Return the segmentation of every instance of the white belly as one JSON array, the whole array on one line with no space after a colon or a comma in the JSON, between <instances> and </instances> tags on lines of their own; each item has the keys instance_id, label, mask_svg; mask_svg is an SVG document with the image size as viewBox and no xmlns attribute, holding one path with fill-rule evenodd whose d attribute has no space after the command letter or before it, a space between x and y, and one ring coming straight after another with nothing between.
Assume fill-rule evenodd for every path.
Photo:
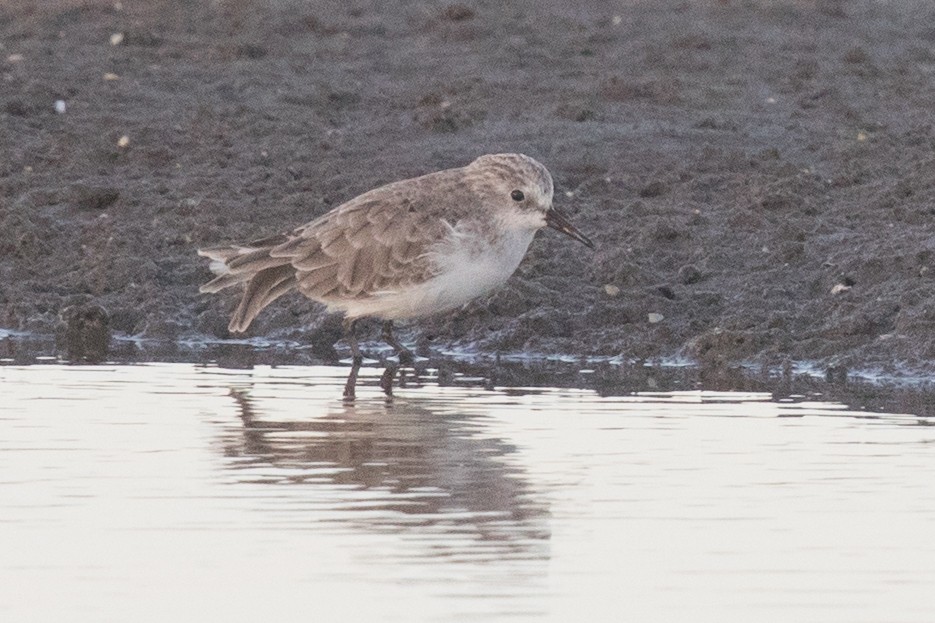
<instances>
[{"instance_id":1,"label":"white belly","mask_svg":"<svg viewBox=\"0 0 935 623\"><path fill-rule=\"evenodd\" d=\"M412 318L427 316L456 309L476 298L489 293L504 284L515 271L525 254L534 235L534 230L522 230L504 235L498 243L494 246L478 244L476 239L461 240L454 238L445 246L432 253L431 257L439 269L439 274L423 283L400 290L383 292L364 299L331 303L331 309L344 311L350 318L371 316L389 320Z\"/></svg>"}]
</instances>

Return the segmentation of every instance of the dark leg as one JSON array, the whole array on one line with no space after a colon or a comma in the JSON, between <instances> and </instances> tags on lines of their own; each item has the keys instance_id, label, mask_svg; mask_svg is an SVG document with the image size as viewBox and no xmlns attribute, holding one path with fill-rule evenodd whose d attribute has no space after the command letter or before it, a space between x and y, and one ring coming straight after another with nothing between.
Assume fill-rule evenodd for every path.
<instances>
[{"instance_id":1,"label":"dark leg","mask_svg":"<svg viewBox=\"0 0 935 623\"><path fill-rule=\"evenodd\" d=\"M400 366L411 366L414 362L414 357L411 351L404 347L395 337L392 330L394 325L391 320L386 320L383 325L382 334L383 340L394 349L395 353L399 359L399 365L392 363L388 364L381 378L380 384L386 395L391 396L393 381Z\"/></svg>"},{"instance_id":2,"label":"dark leg","mask_svg":"<svg viewBox=\"0 0 935 623\"><path fill-rule=\"evenodd\" d=\"M393 348L400 361L400 365L405 366L412 366L414 362L414 357L412 352L401 344L395 337L393 333L393 324L391 320L388 320L383 323L382 336L385 342Z\"/></svg>"},{"instance_id":3,"label":"dark leg","mask_svg":"<svg viewBox=\"0 0 935 623\"><path fill-rule=\"evenodd\" d=\"M384 392L388 396L392 396L393 385L393 381L399 369L399 365L393 362L388 362L386 368L381 376L380 385Z\"/></svg>"},{"instance_id":4,"label":"dark leg","mask_svg":"<svg viewBox=\"0 0 935 623\"><path fill-rule=\"evenodd\" d=\"M345 331L345 335L350 347L352 356L352 366L351 371L347 379L344 391L344 397L347 399L353 399L355 395L356 382L359 370L362 364L363 359L359 349L356 334L356 319L345 319L343 325Z\"/></svg>"}]
</instances>

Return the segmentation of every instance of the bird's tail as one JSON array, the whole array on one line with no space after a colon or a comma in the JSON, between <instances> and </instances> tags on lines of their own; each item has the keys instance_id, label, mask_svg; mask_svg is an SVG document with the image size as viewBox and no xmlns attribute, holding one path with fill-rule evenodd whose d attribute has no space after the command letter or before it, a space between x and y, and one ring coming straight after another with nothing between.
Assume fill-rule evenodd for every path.
<instances>
[{"instance_id":1,"label":"bird's tail","mask_svg":"<svg viewBox=\"0 0 935 623\"><path fill-rule=\"evenodd\" d=\"M199 249L198 254L211 260L209 268L217 277L200 287L200 292L211 293L240 284L244 284L243 296L228 325L231 332L242 332L248 327L261 310L296 286L295 271L288 258L270 257L270 250L285 241L284 237L275 237L240 246L236 245Z\"/></svg>"}]
</instances>

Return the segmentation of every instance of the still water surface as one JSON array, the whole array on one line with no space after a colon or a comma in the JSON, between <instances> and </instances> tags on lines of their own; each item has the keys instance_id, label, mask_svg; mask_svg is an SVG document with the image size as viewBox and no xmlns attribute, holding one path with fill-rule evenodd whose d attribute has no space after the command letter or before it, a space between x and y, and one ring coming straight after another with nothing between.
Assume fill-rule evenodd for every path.
<instances>
[{"instance_id":1,"label":"still water surface","mask_svg":"<svg viewBox=\"0 0 935 623\"><path fill-rule=\"evenodd\" d=\"M0 621L744 621L932 622L935 614L935 427L914 414L866 414L830 402L772 402L768 394L689 392L600 397L591 391L543 388L486 390L468 383L404 390L390 403L378 393L375 370L366 370L356 405L344 405L339 398L346 368L291 367L232 370L186 364L124 366L0 366Z\"/></svg>"}]
</instances>

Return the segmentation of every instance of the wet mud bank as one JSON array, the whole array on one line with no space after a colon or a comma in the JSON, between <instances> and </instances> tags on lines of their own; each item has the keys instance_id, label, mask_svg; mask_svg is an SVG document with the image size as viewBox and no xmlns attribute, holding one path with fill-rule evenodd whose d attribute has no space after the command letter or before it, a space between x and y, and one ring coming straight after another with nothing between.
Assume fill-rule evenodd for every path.
<instances>
[{"instance_id":1,"label":"wet mud bank","mask_svg":"<svg viewBox=\"0 0 935 623\"><path fill-rule=\"evenodd\" d=\"M484 152L523 151L547 164L556 181L556 205L598 243L593 253L547 231L540 234L508 287L456 313L403 327L399 335L426 353L459 346L485 355L500 352L564 353L643 360L681 355L708 369L729 369L742 361L778 371L796 361L813 361L833 375L856 369L933 371L935 358L935 137L930 114L935 95L935 8L925 2L662 2L610 5L426 3L190 2L123 3L65 0L50 3L4 2L0 14L0 327L42 335L65 334L64 349L81 359L96 346L70 327L168 343L226 338L233 297L199 295L196 287L210 276L196 247L253 239L289 229L378 184L468 162ZM262 314L246 336L305 344L317 362L341 356L339 322L299 297L281 300Z\"/></svg>"}]
</instances>

